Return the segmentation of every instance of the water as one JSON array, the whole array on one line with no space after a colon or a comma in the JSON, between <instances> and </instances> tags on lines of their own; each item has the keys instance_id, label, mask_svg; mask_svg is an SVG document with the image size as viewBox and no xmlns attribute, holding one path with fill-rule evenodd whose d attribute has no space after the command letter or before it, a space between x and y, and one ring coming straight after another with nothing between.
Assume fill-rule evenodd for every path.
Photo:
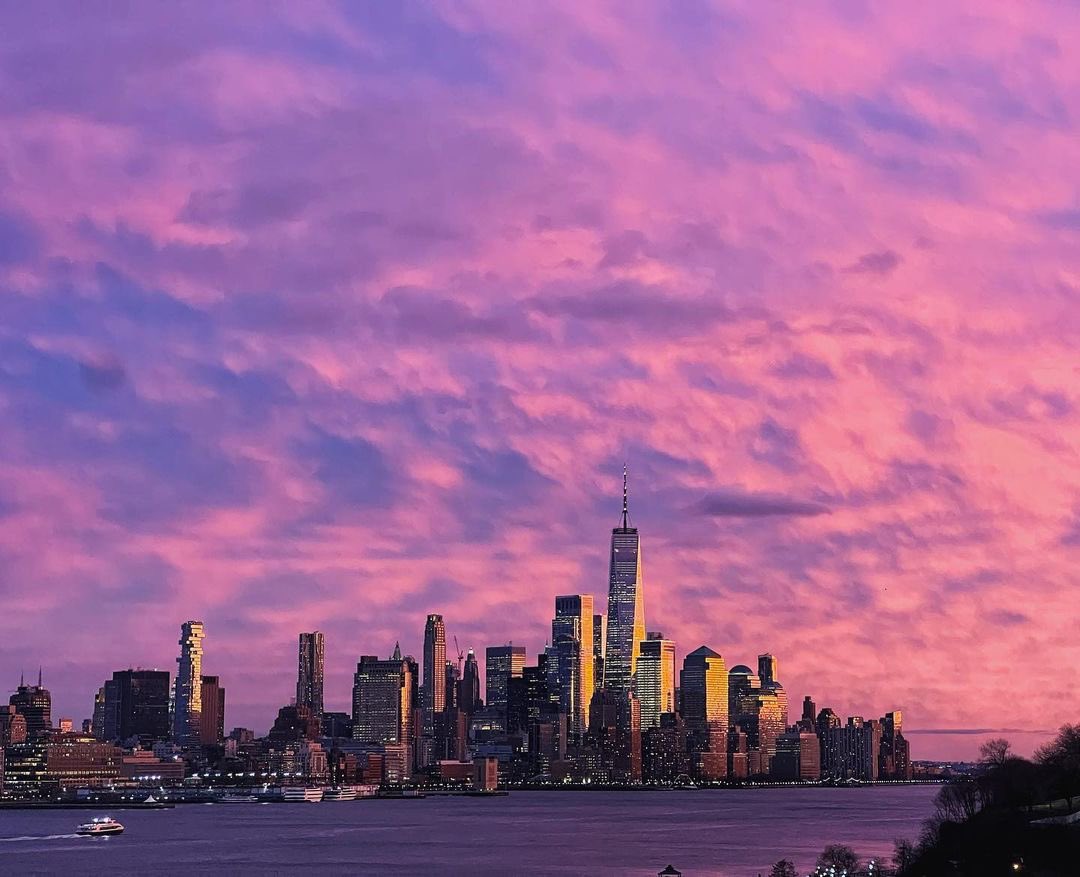
<instances>
[{"instance_id":1,"label":"water","mask_svg":"<svg viewBox=\"0 0 1080 877\"><path fill-rule=\"evenodd\" d=\"M301 804L184 805L168 811L112 811L128 829L122 836L91 839L70 835L73 828L101 811L0 811L0 872L7 874L124 875L266 874L309 873L404 875L654 875L670 861L687 876L755 877L766 873L776 859L789 858L806 874L826 843L847 843L864 857L891 858L895 838L917 838L922 822L930 813L935 787L913 786L840 789L774 789L658 792L516 792L502 798L437 798Z\"/></svg>"}]
</instances>

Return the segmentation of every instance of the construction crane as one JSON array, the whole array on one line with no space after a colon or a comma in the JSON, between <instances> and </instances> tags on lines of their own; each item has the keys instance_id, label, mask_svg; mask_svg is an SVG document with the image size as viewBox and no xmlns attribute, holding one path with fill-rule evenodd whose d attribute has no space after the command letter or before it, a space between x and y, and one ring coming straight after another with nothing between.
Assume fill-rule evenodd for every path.
<instances>
[{"instance_id":1,"label":"construction crane","mask_svg":"<svg viewBox=\"0 0 1080 877\"><path fill-rule=\"evenodd\" d=\"M459 645L456 635L455 634L454 639L455 648L457 652L457 661L458 677L459 679L463 678L463 662L465 656Z\"/></svg>"}]
</instances>

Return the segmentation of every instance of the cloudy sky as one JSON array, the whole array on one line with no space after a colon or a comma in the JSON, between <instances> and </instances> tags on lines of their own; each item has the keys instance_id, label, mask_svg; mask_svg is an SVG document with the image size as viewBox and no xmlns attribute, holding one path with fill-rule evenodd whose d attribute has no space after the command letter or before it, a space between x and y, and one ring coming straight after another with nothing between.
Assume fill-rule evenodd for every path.
<instances>
[{"instance_id":1,"label":"cloudy sky","mask_svg":"<svg viewBox=\"0 0 1080 877\"><path fill-rule=\"evenodd\" d=\"M58 714L87 717L100 681L121 666L173 666L181 620L207 623L206 671L225 677L229 723L263 730L294 691L296 633L317 627L327 632L328 706L345 710L357 655L420 649L425 612L441 611L464 649L509 641L542 649L556 593L605 596L608 533L618 518L621 465L630 465L632 519L643 531L647 625L676 639L682 654L705 642L734 664L774 651L794 704L808 693L845 716L903 708L908 727L954 733L912 735L915 757L966 756L998 728L1028 752L1041 731L1078 718L1080 510L1080 68L1063 36L1080 30L1080 9L1062 2L986 3L458 3L144 4L0 4L0 673L5 690L43 663Z\"/></svg>"}]
</instances>

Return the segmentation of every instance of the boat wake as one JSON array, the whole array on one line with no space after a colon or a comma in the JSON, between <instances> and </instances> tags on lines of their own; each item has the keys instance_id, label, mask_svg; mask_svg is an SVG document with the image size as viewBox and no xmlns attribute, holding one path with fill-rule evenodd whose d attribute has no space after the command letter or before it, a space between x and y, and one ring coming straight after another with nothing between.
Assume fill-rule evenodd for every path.
<instances>
[{"instance_id":1,"label":"boat wake","mask_svg":"<svg viewBox=\"0 0 1080 877\"><path fill-rule=\"evenodd\" d=\"M58 834L39 836L0 837L0 843L28 842L37 841L68 839L74 839L79 837L79 834L69 833L67 834Z\"/></svg>"}]
</instances>

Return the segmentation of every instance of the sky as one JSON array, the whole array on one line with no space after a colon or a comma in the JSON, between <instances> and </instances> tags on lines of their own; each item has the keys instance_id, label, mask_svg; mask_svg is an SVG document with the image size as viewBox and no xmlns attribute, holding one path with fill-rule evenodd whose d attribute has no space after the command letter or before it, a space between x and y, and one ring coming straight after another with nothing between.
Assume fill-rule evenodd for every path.
<instances>
[{"instance_id":1,"label":"sky","mask_svg":"<svg viewBox=\"0 0 1080 877\"><path fill-rule=\"evenodd\" d=\"M676 639L680 656L706 643L733 665L773 651L795 712L805 693L846 717L902 708L916 758L972 758L985 736L1005 735L1024 753L1078 713L1080 506L1080 71L1065 35L1080 32L1080 7L1067 3L710 2L31 4L0 0L0 634L0 689L42 666L58 715L87 718L101 681L125 666L174 668L181 621L202 618L207 632L204 672L223 676L228 724L264 730L294 694L297 632L319 628L327 634L327 707L346 710L357 656L420 651L426 613L441 612L462 649L511 642L542 650L557 593L588 593L605 603L609 537L619 518L622 465L630 467L631 517L642 533L647 628Z\"/></svg>"}]
</instances>

